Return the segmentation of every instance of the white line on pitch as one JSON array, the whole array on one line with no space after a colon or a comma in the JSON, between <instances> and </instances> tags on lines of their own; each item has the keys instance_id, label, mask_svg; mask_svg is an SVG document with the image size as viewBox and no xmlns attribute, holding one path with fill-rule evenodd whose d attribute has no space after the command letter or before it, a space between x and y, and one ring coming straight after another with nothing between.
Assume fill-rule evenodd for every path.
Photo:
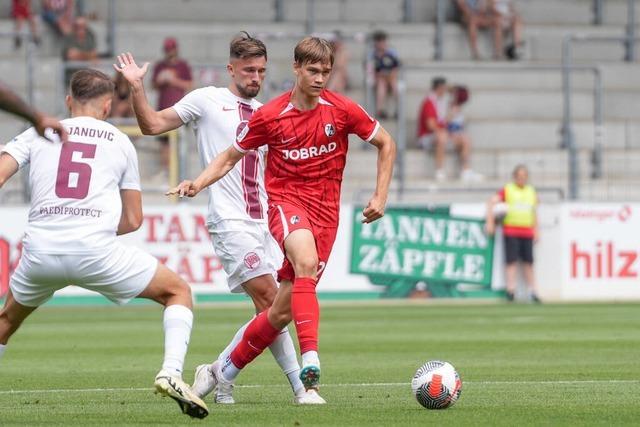
<instances>
[{"instance_id":1,"label":"white line on pitch","mask_svg":"<svg viewBox=\"0 0 640 427\"><path fill-rule=\"evenodd\" d=\"M465 381L464 385L536 385L577 384L635 384L640 383L640 380L561 380L553 381ZM134 392L143 391L148 392L154 390L151 388L87 388L85 389L53 389L31 390L0 390L0 395L7 394L49 393L67 393L118 392L127 391ZM328 384L322 384L322 387L391 387L410 386L410 382L399 382L395 383L350 383ZM283 388L287 386L283 385L273 385L238 385L237 388Z\"/></svg>"}]
</instances>

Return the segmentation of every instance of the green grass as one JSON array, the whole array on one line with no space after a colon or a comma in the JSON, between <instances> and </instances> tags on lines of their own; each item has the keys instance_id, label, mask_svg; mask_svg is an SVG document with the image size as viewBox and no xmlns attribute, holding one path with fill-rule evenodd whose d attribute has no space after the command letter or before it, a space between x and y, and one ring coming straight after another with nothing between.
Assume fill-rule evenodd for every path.
<instances>
[{"instance_id":1,"label":"green grass","mask_svg":"<svg viewBox=\"0 0 640 427\"><path fill-rule=\"evenodd\" d=\"M12 340L0 365L0 425L161 425L245 425L249 426L374 425L637 425L640 419L640 305L560 305L538 306L508 305L324 305L321 324L322 394L329 404L322 407L295 407L291 402L291 392L269 353L263 354L239 376L235 406L218 406L210 402L211 415L201 422L181 415L175 402L152 395L152 380L161 365L162 337L160 308L146 306L85 308L44 307L34 314ZM251 311L246 307L209 307L196 309L196 321L186 365L186 379L191 381L194 367L216 355ZM455 406L445 411L429 411L420 407L411 394L409 382L417 366L430 359L449 360L461 374L464 383L461 398ZM99 389L103 390L58 392L54 390Z\"/></svg>"}]
</instances>

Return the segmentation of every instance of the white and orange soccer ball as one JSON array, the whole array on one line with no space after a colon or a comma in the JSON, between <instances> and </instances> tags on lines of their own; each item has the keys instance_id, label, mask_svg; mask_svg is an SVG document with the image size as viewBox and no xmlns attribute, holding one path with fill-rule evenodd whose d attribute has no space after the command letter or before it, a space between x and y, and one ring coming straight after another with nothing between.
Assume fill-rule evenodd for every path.
<instances>
[{"instance_id":1,"label":"white and orange soccer ball","mask_svg":"<svg viewBox=\"0 0 640 427\"><path fill-rule=\"evenodd\" d=\"M424 407L428 409L445 409L453 405L459 398L462 388L462 382L458 374L455 369L450 363L441 361L429 361L420 367L416 372L411 383L413 393L419 403Z\"/></svg>"}]
</instances>

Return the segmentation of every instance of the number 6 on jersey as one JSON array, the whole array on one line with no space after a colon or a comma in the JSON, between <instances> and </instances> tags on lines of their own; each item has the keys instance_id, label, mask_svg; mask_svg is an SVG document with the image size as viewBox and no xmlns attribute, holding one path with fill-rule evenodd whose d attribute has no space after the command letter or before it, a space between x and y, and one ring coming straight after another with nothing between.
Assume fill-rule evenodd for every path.
<instances>
[{"instance_id":1,"label":"number 6 on jersey","mask_svg":"<svg viewBox=\"0 0 640 427\"><path fill-rule=\"evenodd\" d=\"M86 159L94 159L97 145L73 142L68 142L62 145L57 173L55 191L57 197L61 198L84 199L88 194L92 171L91 166L85 163L73 161L73 153L80 153L81 158ZM75 178L74 182L72 182L72 178Z\"/></svg>"}]
</instances>

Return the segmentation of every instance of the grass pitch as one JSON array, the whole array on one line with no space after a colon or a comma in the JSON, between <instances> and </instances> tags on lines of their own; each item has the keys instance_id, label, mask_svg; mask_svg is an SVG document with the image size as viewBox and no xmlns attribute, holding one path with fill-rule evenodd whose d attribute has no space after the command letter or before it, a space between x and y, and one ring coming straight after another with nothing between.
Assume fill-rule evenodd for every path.
<instances>
[{"instance_id":1,"label":"grass pitch","mask_svg":"<svg viewBox=\"0 0 640 427\"><path fill-rule=\"evenodd\" d=\"M0 365L0 425L201 425L293 426L398 425L638 425L640 414L640 305L377 305L335 306L323 305L321 329L322 394L329 403L321 407L294 407L291 391L268 351L239 375L235 406L220 406L207 400L212 414L204 420L192 420L180 413L175 402L152 395L152 383L161 363L162 343L161 308L137 305L126 308L42 308L34 314L12 340ZM209 307L196 309L195 323L184 379L192 381L194 367L218 354L238 327L252 314L249 307ZM429 411L420 407L411 394L410 379L419 365L430 359L448 360L458 369L463 381L462 397L454 407L441 411Z\"/></svg>"}]
</instances>

